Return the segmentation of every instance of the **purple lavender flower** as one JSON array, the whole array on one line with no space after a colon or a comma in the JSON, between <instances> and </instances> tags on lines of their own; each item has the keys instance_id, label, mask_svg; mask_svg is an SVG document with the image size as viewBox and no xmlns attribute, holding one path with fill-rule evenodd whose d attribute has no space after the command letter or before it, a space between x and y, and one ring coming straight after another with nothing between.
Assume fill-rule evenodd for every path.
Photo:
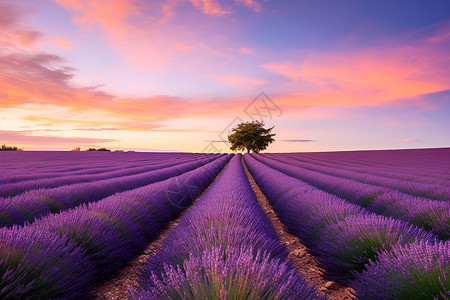
<instances>
[{"instance_id":1,"label":"purple lavender flower","mask_svg":"<svg viewBox=\"0 0 450 300\"><path fill-rule=\"evenodd\" d=\"M292 261L281 263L287 257L287 251L278 238L257 201L240 162L240 155L236 155L230 162L219 178L191 209L184 214L176 228L171 231L156 256L150 258L140 272L139 291L129 289L129 294L132 299L240 299L246 298L257 299L320 299L315 288L308 288L305 283L292 267Z\"/></svg>"},{"instance_id":2,"label":"purple lavender flower","mask_svg":"<svg viewBox=\"0 0 450 300\"><path fill-rule=\"evenodd\" d=\"M129 297L134 300L147 299L326 299L325 295L320 297L314 288L308 288L306 283L294 269L290 267L288 263L278 259L271 259L268 254L255 251L251 248L234 248L223 250L219 248L212 248L199 254L191 254L188 259L184 260L182 266L170 266L166 264L162 275L158 276L151 274L152 286L144 286L140 292L129 288Z\"/></svg>"},{"instance_id":3,"label":"purple lavender flower","mask_svg":"<svg viewBox=\"0 0 450 300\"><path fill-rule=\"evenodd\" d=\"M74 243L56 234L50 234L44 230L32 228L22 229L15 227L11 229L0 228L0 299L52 299L56 298L73 299L81 299L87 297L94 283L94 265L86 253Z\"/></svg>"},{"instance_id":4,"label":"purple lavender flower","mask_svg":"<svg viewBox=\"0 0 450 300\"><path fill-rule=\"evenodd\" d=\"M76 209L70 210L57 215L51 215L37 221L31 225L32 228L41 229L61 236L69 239L73 241L88 253L96 264L96 268L100 271L99 275L103 274L107 274L118 269L131 259L133 253L133 249L126 237L122 236L118 230L107 220L103 219L94 213L89 211L84 206Z\"/></svg>"},{"instance_id":5,"label":"purple lavender flower","mask_svg":"<svg viewBox=\"0 0 450 300\"><path fill-rule=\"evenodd\" d=\"M434 238L432 234L419 228L401 221L372 214L370 215L360 215L350 216L339 222L325 227L320 232L321 237L317 244L316 250L319 256L319 262L325 270L328 277L338 282L347 283L349 279L353 279L357 273L363 271L369 260L375 260L381 251L388 251L393 247L397 245L403 245L421 240L428 241Z\"/></svg>"},{"instance_id":6,"label":"purple lavender flower","mask_svg":"<svg viewBox=\"0 0 450 300\"><path fill-rule=\"evenodd\" d=\"M163 169L150 171L138 174L88 182L77 183L51 188L39 188L30 190L22 194L13 197L0 199L4 210L12 213L15 207L22 213L22 217L10 215L0 218L0 226L22 225L26 221L31 222L35 219L45 215L50 212L55 213L86 203L97 201L116 193L138 188L153 183L171 178L182 174L214 161L221 162L228 157L222 155L220 156L208 156L198 160L194 160L177 164L171 163L169 167Z\"/></svg>"},{"instance_id":7,"label":"purple lavender flower","mask_svg":"<svg viewBox=\"0 0 450 300\"><path fill-rule=\"evenodd\" d=\"M431 242L427 241L423 241L402 246L400 245L393 247L390 252L385 251L380 254L377 261L372 261L367 266L365 271L360 274L352 284L357 299L446 299L450 298L450 241L443 242L435 240Z\"/></svg>"}]
</instances>

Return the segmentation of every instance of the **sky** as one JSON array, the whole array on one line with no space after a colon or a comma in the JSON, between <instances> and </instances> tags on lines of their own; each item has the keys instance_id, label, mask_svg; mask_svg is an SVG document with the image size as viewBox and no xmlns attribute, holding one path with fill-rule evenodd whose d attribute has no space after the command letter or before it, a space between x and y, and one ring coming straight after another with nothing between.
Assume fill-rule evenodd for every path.
<instances>
[{"instance_id":1,"label":"sky","mask_svg":"<svg viewBox=\"0 0 450 300\"><path fill-rule=\"evenodd\" d=\"M32 150L67 150L90 147L144 151L228 152L227 133L240 122L259 120L274 128L275 141L267 150L271 152L285 152L450 147L450 1L383 0L299 1L277 0L180 0L158 1L136 0L0 0L0 143Z\"/></svg>"}]
</instances>

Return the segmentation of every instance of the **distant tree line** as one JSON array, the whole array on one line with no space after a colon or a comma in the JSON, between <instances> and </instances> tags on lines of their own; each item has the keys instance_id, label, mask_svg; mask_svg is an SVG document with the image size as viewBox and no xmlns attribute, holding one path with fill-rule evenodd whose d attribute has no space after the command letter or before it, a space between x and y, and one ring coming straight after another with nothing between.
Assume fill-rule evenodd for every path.
<instances>
[{"instance_id":1,"label":"distant tree line","mask_svg":"<svg viewBox=\"0 0 450 300\"><path fill-rule=\"evenodd\" d=\"M3 144L1 147L0 151L23 151L23 148L19 148L15 146L6 146L6 144Z\"/></svg>"},{"instance_id":2,"label":"distant tree line","mask_svg":"<svg viewBox=\"0 0 450 300\"><path fill-rule=\"evenodd\" d=\"M83 151L106 151L111 152L111 150L106 148L89 148ZM71 150L72 151L82 151L81 148L82 147L77 147ZM114 152L124 152L124 150L114 150Z\"/></svg>"},{"instance_id":3,"label":"distant tree line","mask_svg":"<svg viewBox=\"0 0 450 300\"><path fill-rule=\"evenodd\" d=\"M92 148L88 148L87 151L111 151L111 150L104 148L97 148L99 149Z\"/></svg>"}]
</instances>

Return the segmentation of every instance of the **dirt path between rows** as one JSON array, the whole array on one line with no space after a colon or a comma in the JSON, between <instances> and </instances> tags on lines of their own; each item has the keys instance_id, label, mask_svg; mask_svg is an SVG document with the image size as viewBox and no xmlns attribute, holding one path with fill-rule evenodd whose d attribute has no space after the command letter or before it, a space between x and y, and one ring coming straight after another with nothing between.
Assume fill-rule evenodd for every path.
<instances>
[{"instance_id":1,"label":"dirt path between rows","mask_svg":"<svg viewBox=\"0 0 450 300\"><path fill-rule=\"evenodd\" d=\"M187 209L181 212L179 216L168 224L161 232L156 239L149 243L146 249L142 253L142 254L133 259L125 268L119 271L107 280L99 283L93 291L94 299L101 300L117 300L128 299L127 292L128 287L138 288L138 276L137 271L140 267L144 266L149 257L156 255L157 250L161 248L163 240L167 237L169 232L178 225L180 219L187 211L193 207L198 199L208 190L219 177L228 164L229 160L227 163L217 175L211 183L193 202Z\"/></svg>"},{"instance_id":2,"label":"dirt path between rows","mask_svg":"<svg viewBox=\"0 0 450 300\"><path fill-rule=\"evenodd\" d=\"M286 257L293 262L295 268L303 278L307 281L308 285L314 285L322 293L327 295L328 299L335 300L347 300L351 299L351 288L343 286L334 282L327 280L321 276L321 270L318 265L313 256L309 254L309 249L301 243L298 238L287 231L284 225L279 219L266 197L259 188L242 158L242 162L248 179L257 197L259 203L263 209L280 239L281 243L286 245L289 255Z\"/></svg>"}]
</instances>

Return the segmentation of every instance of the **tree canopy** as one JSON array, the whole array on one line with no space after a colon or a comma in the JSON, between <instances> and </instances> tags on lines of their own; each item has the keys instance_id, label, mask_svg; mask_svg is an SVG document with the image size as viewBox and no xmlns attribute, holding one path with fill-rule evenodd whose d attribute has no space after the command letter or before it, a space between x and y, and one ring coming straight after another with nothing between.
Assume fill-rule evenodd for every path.
<instances>
[{"instance_id":1,"label":"tree canopy","mask_svg":"<svg viewBox=\"0 0 450 300\"><path fill-rule=\"evenodd\" d=\"M7 146L4 144L3 144L0 149L0 151L23 151L23 149L21 148L19 148L15 146Z\"/></svg>"},{"instance_id":2,"label":"tree canopy","mask_svg":"<svg viewBox=\"0 0 450 300\"><path fill-rule=\"evenodd\" d=\"M274 138L275 134L271 132L274 126L268 128L264 128L264 123L260 121L252 121L238 124L235 128L232 129L232 133L228 136L228 140L231 145L230 149L234 151L239 150L247 150L247 154L251 151L258 153L259 152L266 149L269 145L271 143L275 141Z\"/></svg>"}]
</instances>

